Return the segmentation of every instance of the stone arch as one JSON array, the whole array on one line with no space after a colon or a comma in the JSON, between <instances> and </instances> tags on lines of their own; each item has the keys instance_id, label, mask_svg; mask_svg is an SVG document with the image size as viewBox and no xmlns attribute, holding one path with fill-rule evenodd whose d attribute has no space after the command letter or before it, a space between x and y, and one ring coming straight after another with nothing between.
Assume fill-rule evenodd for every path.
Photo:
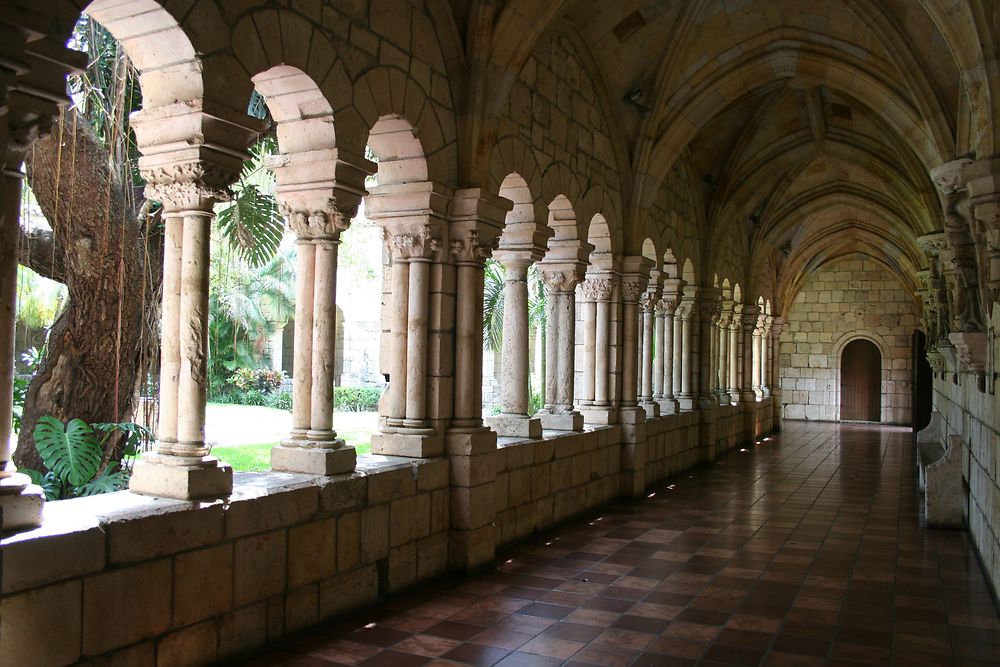
<instances>
[{"instance_id":1,"label":"stone arch","mask_svg":"<svg viewBox=\"0 0 1000 667\"><path fill-rule=\"evenodd\" d=\"M205 76L202 59L189 36L176 17L185 14L175 6L181 3L152 0L137 0L123 5L119 0L95 0L85 7L84 11L104 27L119 41L138 71L145 107L156 107L183 102L199 102L205 95ZM148 27L151 20L159 26L158 30L151 32Z\"/></svg>"},{"instance_id":2,"label":"stone arch","mask_svg":"<svg viewBox=\"0 0 1000 667\"><path fill-rule=\"evenodd\" d=\"M647 237L643 240L641 255L646 258L652 260L655 268L659 269L659 265L658 254L655 244L651 238Z\"/></svg>"},{"instance_id":3,"label":"stone arch","mask_svg":"<svg viewBox=\"0 0 1000 667\"><path fill-rule=\"evenodd\" d=\"M682 265L681 276L688 286L695 286L698 284L698 280L695 266L689 254L684 260Z\"/></svg>"},{"instance_id":4,"label":"stone arch","mask_svg":"<svg viewBox=\"0 0 1000 667\"><path fill-rule=\"evenodd\" d=\"M256 74L252 79L258 91L265 99L277 127L278 144L281 151L287 154L323 149L332 149L336 147L336 135L331 105L312 78L300 69L289 65L276 65L263 72Z\"/></svg>"},{"instance_id":5,"label":"stone arch","mask_svg":"<svg viewBox=\"0 0 1000 667\"><path fill-rule=\"evenodd\" d=\"M439 109L420 86L402 70L394 67L382 66L368 70L353 83L353 104L345 120L349 127L338 124L341 136L347 131L353 132L364 128L368 133L368 144L382 160L380 149L392 158L393 165L384 174L381 162L379 168L379 183L429 180L444 184L456 183L457 157L456 153L454 117L450 111ZM422 167L413 162L403 165L402 161L416 156L414 150L416 143L421 146ZM360 128L350 127L359 122ZM399 173L391 173L398 168Z\"/></svg>"},{"instance_id":6,"label":"stone arch","mask_svg":"<svg viewBox=\"0 0 1000 667\"><path fill-rule=\"evenodd\" d=\"M841 388L842 373L841 369L843 352L848 344L857 340L865 340L874 344L879 351L881 360L880 377L880 422L887 422L887 409L892 407L888 403L891 374L892 359L890 348L884 338L876 332L867 330L859 330L846 333L835 341L830 355L831 359L831 384L832 390L835 395L836 415L836 420L840 422L842 405Z\"/></svg>"},{"instance_id":7,"label":"stone arch","mask_svg":"<svg viewBox=\"0 0 1000 667\"><path fill-rule=\"evenodd\" d=\"M516 174L524 181L529 192L533 193L532 205L534 209L533 216L534 220L542 220L546 218L547 213L543 203L543 175L533 152L520 137L508 136L495 143L491 152L489 171L487 178L487 188L492 192L499 192L504 181L512 174Z\"/></svg>"},{"instance_id":8,"label":"stone arch","mask_svg":"<svg viewBox=\"0 0 1000 667\"><path fill-rule=\"evenodd\" d=\"M556 223L552 216L553 204L560 200L560 209L565 209L565 204L581 201L581 192L578 180L568 166L561 162L554 162L545 169L542 179L542 188L541 193L542 201L550 202L549 207L549 217L550 224ZM580 227L580 219L574 211L573 222L575 226L570 237L570 230L554 230L558 238L573 239L583 239L586 235ZM566 226L564 222L557 226Z\"/></svg>"},{"instance_id":9,"label":"stone arch","mask_svg":"<svg viewBox=\"0 0 1000 667\"><path fill-rule=\"evenodd\" d=\"M737 281L733 287L733 300L735 304L742 304L743 298L742 289L739 283Z\"/></svg>"},{"instance_id":10,"label":"stone arch","mask_svg":"<svg viewBox=\"0 0 1000 667\"><path fill-rule=\"evenodd\" d=\"M681 277L681 266L671 247L667 247L662 256L662 269L666 278L677 278Z\"/></svg>"},{"instance_id":11,"label":"stone arch","mask_svg":"<svg viewBox=\"0 0 1000 667\"><path fill-rule=\"evenodd\" d=\"M591 264L596 266L599 261L601 268L611 268L617 256L613 249L613 241L608 223L605 217L598 212L591 218L588 228L587 240L593 247Z\"/></svg>"},{"instance_id":12,"label":"stone arch","mask_svg":"<svg viewBox=\"0 0 1000 667\"><path fill-rule=\"evenodd\" d=\"M557 194L548 206L547 224L551 235L550 241L566 242L579 241L579 227L575 211L570 200L566 195Z\"/></svg>"},{"instance_id":13,"label":"stone arch","mask_svg":"<svg viewBox=\"0 0 1000 667\"><path fill-rule=\"evenodd\" d=\"M621 229L616 223L620 223L619 209L601 186L592 186L586 195L582 207L582 218L589 221L586 228L586 238L595 245L595 253L609 252L619 257L623 254ZM592 228L596 220L600 224L596 230Z\"/></svg>"}]
</instances>

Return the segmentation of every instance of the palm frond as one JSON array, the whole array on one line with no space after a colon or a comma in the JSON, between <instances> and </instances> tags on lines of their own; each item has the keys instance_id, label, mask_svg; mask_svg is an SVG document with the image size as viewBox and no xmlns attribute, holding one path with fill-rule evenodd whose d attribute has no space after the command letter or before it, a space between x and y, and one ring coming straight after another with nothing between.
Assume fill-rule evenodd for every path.
<instances>
[{"instance_id":1,"label":"palm frond","mask_svg":"<svg viewBox=\"0 0 1000 667\"><path fill-rule=\"evenodd\" d=\"M505 272L503 266L494 260L488 260L484 270L484 311L483 346L497 353L501 350L503 337L504 284Z\"/></svg>"}]
</instances>

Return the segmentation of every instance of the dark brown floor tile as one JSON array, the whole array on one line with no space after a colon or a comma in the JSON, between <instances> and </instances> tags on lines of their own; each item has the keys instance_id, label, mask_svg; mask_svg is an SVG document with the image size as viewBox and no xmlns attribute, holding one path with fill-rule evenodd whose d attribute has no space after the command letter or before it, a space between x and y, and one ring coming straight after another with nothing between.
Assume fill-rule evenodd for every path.
<instances>
[{"instance_id":1,"label":"dark brown floor tile","mask_svg":"<svg viewBox=\"0 0 1000 667\"><path fill-rule=\"evenodd\" d=\"M430 661L429 657L388 650L389 651L383 651L362 663L363 667L416 667L425 664Z\"/></svg>"},{"instance_id":2,"label":"dark brown floor tile","mask_svg":"<svg viewBox=\"0 0 1000 667\"><path fill-rule=\"evenodd\" d=\"M765 652L760 649L756 649L745 647L738 647L719 644L714 644L707 652L704 657L705 660L715 661L728 664L752 666L758 665L763 657Z\"/></svg>"},{"instance_id":3,"label":"dark brown floor tile","mask_svg":"<svg viewBox=\"0 0 1000 667\"><path fill-rule=\"evenodd\" d=\"M464 663L478 667L489 667L495 664L507 656L510 652L506 650L467 642L458 646L442 656L443 658Z\"/></svg>"},{"instance_id":4,"label":"dark brown floor tile","mask_svg":"<svg viewBox=\"0 0 1000 667\"><path fill-rule=\"evenodd\" d=\"M466 640L477 634L484 629L480 626L467 624L450 621L444 621L427 629L425 633L431 635L462 641Z\"/></svg>"}]
</instances>

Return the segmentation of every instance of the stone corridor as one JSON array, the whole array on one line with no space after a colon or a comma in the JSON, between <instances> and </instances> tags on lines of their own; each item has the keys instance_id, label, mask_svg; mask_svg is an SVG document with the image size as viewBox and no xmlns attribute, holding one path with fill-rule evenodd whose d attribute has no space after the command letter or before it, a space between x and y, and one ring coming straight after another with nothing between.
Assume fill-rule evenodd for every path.
<instances>
[{"instance_id":1,"label":"stone corridor","mask_svg":"<svg viewBox=\"0 0 1000 667\"><path fill-rule=\"evenodd\" d=\"M923 529L915 484L912 435L906 428L788 422L784 432L655 486L644 502L618 502L499 554L496 569L467 580L446 579L245 663L243 667L458 664L516 666L581 665L621 666L630 665L986 665L1000 662L1000 618L966 533Z\"/></svg>"}]
</instances>

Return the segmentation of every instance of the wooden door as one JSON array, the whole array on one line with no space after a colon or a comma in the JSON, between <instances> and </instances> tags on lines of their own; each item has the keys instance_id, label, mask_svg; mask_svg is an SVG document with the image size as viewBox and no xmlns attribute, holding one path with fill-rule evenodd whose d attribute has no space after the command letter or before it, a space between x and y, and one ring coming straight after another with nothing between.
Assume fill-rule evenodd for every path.
<instances>
[{"instance_id":1,"label":"wooden door","mask_svg":"<svg viewBox=\"0 0 1000 667\"><path fill-rule=\"evenodd\" d=\"M841 420L881 421L880 405L881 401L881 356L877 347L870 340L858 339L849 343L842 352L841 365Z\"/></svg>"}]
</instances>

